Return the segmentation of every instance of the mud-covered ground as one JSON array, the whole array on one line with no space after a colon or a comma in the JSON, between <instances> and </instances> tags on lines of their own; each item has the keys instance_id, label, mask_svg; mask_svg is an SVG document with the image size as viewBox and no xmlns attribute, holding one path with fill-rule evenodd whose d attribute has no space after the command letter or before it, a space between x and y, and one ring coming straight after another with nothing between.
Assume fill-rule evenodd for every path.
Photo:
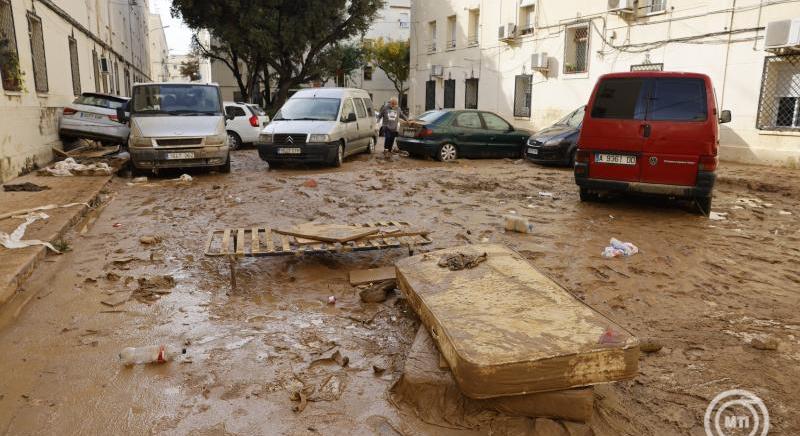
<instances>
[{"instance_id":1,"label":"mud-covered ground","mask_svg":"<svg viewBox=\"0 0 800 436\"><path fill-rule=\"evenodd\" d=\"M348 282L348 270L390 265L408 252L403 249L383 252L244 260L237 268L238 290L231 291L227 261L202 256L208 230L227 227L277 226L315 220L346 223L404 220L432 231L433 249L481 241L501 242L517 250L583 300L641 338L655 338L664 348L641 357L639 377L632 381L598 387L592 428L597 435L704 434L702 420L707 404L718 392L739 387L760 395L769 409L773 434L799 434L800 362L800 174L797 170L722 164L713 210L726 219L711 221L674 202L625 199L601 203L580 204L570 171L505 160L465 161L449 164L378 155L350 158L342 168L283 168L269 171L253 150L236 151L231 175L195 173L190 185L169 181L180 173L150 179L150 184L129 186L130 179L116 178L109 188L107 205L70 234L71 253L49 257L22 291L37 296L17 315L4 309L0 334L0 433L19 435L64 434L385 434L442 434L443 428L423 424L413 416L399 411L389 400L388 390L399 375L419 321L397 295L384 303L363 304ZM185 345L187 358L164 365L121 366L116 357L121 348L161 343ZM99 303L112 293L139 289L138 278L172 275L177 285L161 294L137 291L131 301L113 308ZM606 260L599 255L612 236L635 243L642 252L630 258ZM502 215L513 210L534 222L534 234L504 233ZM304 387L312 394L303 412L294 412L290 393ZM751 339L777 340L777 350L761 350L751 346ZM322 359L337 350L350 360L346 367ZM161 243L143 245L140 236L160 235ZM318 181L316 189L302 186L309 177ZM377 376L372 365L388 368Z\"/></svg>"}]
</instances>

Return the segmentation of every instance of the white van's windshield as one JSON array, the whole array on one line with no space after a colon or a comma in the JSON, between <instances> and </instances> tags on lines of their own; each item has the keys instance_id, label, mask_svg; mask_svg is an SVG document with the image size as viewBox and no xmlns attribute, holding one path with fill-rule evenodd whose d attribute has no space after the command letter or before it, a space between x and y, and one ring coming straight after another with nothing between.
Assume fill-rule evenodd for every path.
<instances>
[{"instance_id":1,"label":"white van's windshield","mask_svg":"<svg viewBox=\"0 0 800 436\"><path fill-rule=\"evenodd\" d=\"M336 121L339 109L340 99L332 98L292 98L286 102L280 110L275 114L274 121L304 120L321 121Z\"/></svg>"},{"instance_id":2,"label":"white van's windshield","mask_svg":"<svg viewBox=\"0 0 800 436\"><path fill-rule=\"evenodd\" d=\"M167 84L157 85L134 86L132 101L131 114L205 115L222 115L219 91L217 87L205 85L171 85Z\"/></svg>"}]
</instances>

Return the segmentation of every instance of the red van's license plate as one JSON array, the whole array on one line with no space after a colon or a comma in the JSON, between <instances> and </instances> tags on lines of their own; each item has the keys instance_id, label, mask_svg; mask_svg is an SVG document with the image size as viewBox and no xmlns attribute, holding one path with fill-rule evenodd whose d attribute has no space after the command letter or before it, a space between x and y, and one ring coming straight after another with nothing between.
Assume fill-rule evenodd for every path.
<instances>
[{"instance_id":1,"label":"red van's license plate","mask_svg":"<svg viewBox=\"0 0 800 436\"><path fill-rule=\"evenodd\" d=\"M595 156L595 162L598 163L614 164L623 165L636 165L636 161L637 157L634 155L608 154L598 153Z\"/></svg>"}]
</instances>

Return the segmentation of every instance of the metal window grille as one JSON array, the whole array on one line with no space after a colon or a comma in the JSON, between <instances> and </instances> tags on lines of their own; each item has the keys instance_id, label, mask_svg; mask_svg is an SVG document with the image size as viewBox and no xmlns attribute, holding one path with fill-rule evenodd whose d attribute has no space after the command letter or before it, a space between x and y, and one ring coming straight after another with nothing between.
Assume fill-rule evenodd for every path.
<instances>
[{"instance_id":1,"label":"metal window grille","mask_svg":"<svg viewBox=\"0 0 800 436\"><path fill-rule=\"evenodd\" d=\"M455 96L456 82L454 79L444 80L444 108L455 108Z\"/></svg>"},{"instance_id":2,"label":"metal window grille","mask_svg":"<svg viewBox=\"0 0 800 436\"><path fill-rule=\"evenodd\" d=\"M514 117L531 117L532 88L532 75L516 75L515 81Z\"/></svg>"},{"instance_id":3,"label":"metal window grille","mask_svg":"<svg viewBox=\"0 0 800 436\"><path fill-rule=\"evenodd\" d=\"M800 131L800 53L791 55L773 56L765 58L760 96L758 109L757 128L761 130L794 131Z\"/></svg>"},{"instance_id":4,"label":"metal window grille","mask_svg":"<svg viewBox=\"0 0 800 436\"><path fill-rule=\"evenodd\" d=\"M101 90L100 80L99 63L98 55L96 50L92 51L93 64L93 68L95 87L95 92L100 92Z\"/></svg>"},{"instance_id":5,"label":"metal window grille","mask_svg":"<svg viewBox=\"0 0 800 436\"><path fill-rule=\"evenodd\" d=\"M465 84L465 109L478 109L478 99L479 79L475 78L466 79Z\"/></svg>"},{"instance_id":6,"label":"metal window grille","mask_svg":"<svg viewBox=\"0 0 800 436\"><path fill-rule=\"evenodd\" d=\"M631 65L630 70L631 72L638 71L663 71L664 63L647 63L645 64Z\"/></svg>"},{"instance_id":7,"label":"metal window grille","mask_svg":"<svg viewBox=\"0 0 800 436\"><path fill-rule=\"evenodd\" d=\"M76 97L81 94L80 67L79 62L77 42L75 38L69 36L68 41L72 77L73 93Z\"/></svg>"},{"instance_id":8,"label":"metal window grille","mask_svg":"<svg viewBox=\"0 0 800 436\"><path fill-rule=\"evenodd\" d=\"M43 33L41 18L34 14L29 12L28 14L29 36L31 48L34 76L35 88L36 92L45 93L49 90Z\"/></svg>"},{"instance_id":9,"label":"metal window grille","mask_svg":"<svg viewBox=\"0 0 800 436\"><path fill-rule=\"evenodd\" d=\"M581 26L567 29L566 35L564 63L564 73L583 73L588 71L589 28L588 26Z\"/></svg>"},{"instance_id":10,"label":"metal window grille","mask_svg":"<svg viewBox=\"0 0 800 436\"><path fill-rule=\"evenodd\" d=\"M435 109L435 101L436 83L433 79L426 82L426 85L425 110L427 111Z\"/></svg>"},{"instance_id":11,"label":"metal window grille","mask_svg":"<svg viewBox=\"0 0 800 436\"><path fill-rule=\"evenodd\" d=\"M2 78L3 88L8 91L18 91L22 89L21 76L21 71L19 63L18 51L11 5L9 0L0 0L0 77Z\"/></svg>"},{"instance_id":12,"label":"metal window grille","mask_svg":"<svg viewBox=\"0 0 800 436\"><path fill-rule=\"evenodd\" d=\"M650 14L655 13L662 12L666 10L666 0L651 0L650 4L648 5L646 13Z\"/></svg>"}]
</instances>

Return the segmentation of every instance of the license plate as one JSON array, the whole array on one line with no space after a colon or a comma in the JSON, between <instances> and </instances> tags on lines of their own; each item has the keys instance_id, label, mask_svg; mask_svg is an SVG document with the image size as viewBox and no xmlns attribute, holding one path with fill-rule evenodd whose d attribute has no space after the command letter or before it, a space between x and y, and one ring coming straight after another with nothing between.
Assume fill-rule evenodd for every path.
<instances>
[{"instance_id":1,"label":"license plate","mask_svg":"<svg viewBox=\"0 0 800 436\"><path fill-rule=\"evenodd\" d=\"M529 149L528 147L528 153L529 153L533 155L537 155L539 154L539 150L535 148L530 147Z\"/></svg>"},{"instance_id":2,"label":"license plate","mask_svg":"<svg viewBox=\"0 0 800 436\"><path fill-rule=\"evenodd\" d=\"M416 130L411 128L407 128L409 129L404 129L403 134L403 136L408 137L414 137L416 133Z\"/></svg>"},{"instance_id":3,"label":"license plate","mask_svg":"<svg viewBox=\"0 0 800 436\"><path fill-rule=\"evenodd\" d=\"M277 152L279 153L277 154L300 154L302 149L298 148L279 148Z\"/></svg>"},{"instance_id":4,"label":"license plate","mask_svg":"<svg viewBox=\"0 0 800 436\"><path fill-rule=\"evenodd\" d=\"M595 162L600 163L622 165L636 165L637 157L633 155L610 154L597 153L595 156Z\"/></svg>"},{"instance_id":5,"label":"license plate","mask_svg":"<svg viewBox=\"0 0 800 436\"><path fill-rule=\"evenodd\" d=\"M101 119L105 118L104 116L96 114L81 112L80 118L84 118L97 119Z\"/></svg>"},{"instance_id":6,"label":"license plate","mask_svg":"<svg viewBox=\"0 0 800 436\"><path fill-rule=\"evenodd\" d=\"M166 155L166 159L169 160L174 160L193 159L196 155L192 152L176 152L174 153L167 153Z\"/></svg>"}]
</instances>

